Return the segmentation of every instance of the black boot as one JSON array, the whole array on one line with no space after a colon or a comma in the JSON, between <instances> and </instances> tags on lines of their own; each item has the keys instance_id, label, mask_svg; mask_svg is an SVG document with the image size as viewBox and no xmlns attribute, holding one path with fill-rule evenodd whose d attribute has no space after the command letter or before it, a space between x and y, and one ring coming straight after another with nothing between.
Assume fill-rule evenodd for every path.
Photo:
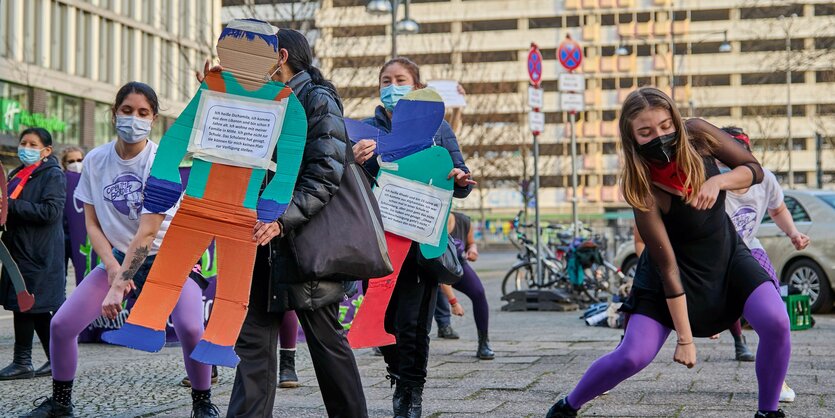
<instances>
[{"instance_id":1,"label":"black boot","mask_svg":"<svg viewBox=\"0 0 835 418\"><path fill-rule=\"evenodd\" d=\"M295 366L295 350L279 349L279 388L295 388L299 387L298 377L297 376Z\"/></svg>"},{"instance_id":2,"label":"black boot","mask_svg":"<svg viewBox=\"0 0 835 418\"><path fill-rule=\"evenodd\" d=\"M784 412L780 409L776 410L778 411L764 411L760 410L755 414L754 418L785 418L786 416Z\"/></svg>"},{"instance_id":3,"label":"black boot","mask_svg":"<svg viewBox=\"0 0 835 418\"><path fill-rule=\"evenodd\" d=\"M439 325L438 334L438 338L445 339L459 339L460 337L456 331L450 325L440 327Z\"/></svg>"},{"instance_id":4,"label":"black boot","mask_svg":"<svg viewBox=\"0 0 835 418\"><path fill-rule=\"evenodd\" d=\"M423 385L411 383L404 383L400 382L396 391L401 391L402 395L402 400L399 411L395 410L395 418L420 418L422 414L422 399Z\"/></svg>"},{"instance_id":5,"label":"black boot","mask_svg":"<svg viewBox=\"0 0 835 418\"><path fill-rule=\"evenodd\" d=\"M49 360L45 363L39 368L35 370L34 375L37 377L50 376L52 371L51 367L51 363Z\"/></svg>"},{"instance_id":6,"label":"black boot","mask_svg":"<svg viewBox=\"0 0 835 418\"><path fill-rule=\"evenodd\" d=\"M385 376L387 380L390 380L391 387L394 387L395 389L392 399L393 413L395 417L400 416L401 414L401 408L403 396L403 387L399 384L400 380L399 376L387 368L388 374Z\"/></svg>"},{"instance_id":7,"label":"black boot","mask_svg":"<svg viewBox=\"0 0 835 418\"><path fill-rule=\"evenodd\" d=\"M546 415L546 418L572 418L577 417L577 412L568 402L567 397L561 399L551 407Z\"/></svg>"},{"instance_id":8,"label":"black boot","mask_svg":"<svg viewBox=\"0 0 835 418\"><path fill-rule=\"evenodd\" d=\"M26 379L35 377L34 370L31 359L31 346L27 348L23 348L16 344L14 346L13 362L1 370L0 371L0 380Z\"/></svg>"},{"instance_id":9,"label":"black boot","mask_svg":"<svg viewBox=\"0 0 835 418\"><path fill-rule=\"evenodd\" d=\"M745 336L741 335L738 337L734 335L735 345L735 359L738 361L751 362L755 361L755 356L753 352L747 347Z\"/></svg>"},{"instance_id":10,"label":"black boot","mask_svg":"<svg viewBox=\"0 0 835 418\"><path fill-rule=\"evenodd\" d=\"M477 358L484 360L492 360L495 356L489 344L489 340L488 336L487 331L478 330L478 341Z\"/></svg>"},{"instance_id":11,"label":"black boot","mask_svg":"<svg viewBox=\"0 0 835 418\"><path fill-rule=\"evenodd\" d=\"M35 409L26 414L20 416L20 418L71 418L75 417L73 413L73 405L63 405L53 400L53 398L39 398L35 402L44 399Z\"/></svg>"}]
</instances>

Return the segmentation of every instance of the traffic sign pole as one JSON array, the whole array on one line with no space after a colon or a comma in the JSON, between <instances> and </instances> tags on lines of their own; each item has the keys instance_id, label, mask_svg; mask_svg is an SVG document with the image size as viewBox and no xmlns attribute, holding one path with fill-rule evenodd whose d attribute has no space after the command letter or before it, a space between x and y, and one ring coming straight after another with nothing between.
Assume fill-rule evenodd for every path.
<instances>
[{"instance_id":1,"label":"traffic sign pole","mask_svg":"<svg viewBox=\"0 0 835 418\"><path fill-rule=\"evenodd\" d=\"M561 64L569 73L560 75L559 84L561 109L569 112L571 149L572 193L572 206L573 238L576 239L579 234L577 183L578 183L577 168L576 114L576 112L584 110L584 95L575 93L585 90L585 81L582 75L574 74L574 70L581 65L583 57L581 46L568 35L560 45L557 52L558 58Z\"/></svg>"},{"instance_id":2,"label":"traffic sign pole","mask_svg":"<svg viewBox=\"0 0 835 418\"><path fill-rule=\"evenodd\" d=\"M539 155L539 148L538 137L541 132L537 127L543 125L531 123L531 128L533 136L534 178L534 200L536 261L535 278L536 282L541 284L543 275L542 260L540 217L539 203L539 193L540 183L538 167ZM531 43L531 48L528 57L528 72L531 83L534 90L538 90L542 79L542 55L535 43ZM541 95L539 103L535 99L537 93L529 91L529 103L533 108L532 115L539 112L541 105ZM534 122L532 116L530 121Z\"/></svg>"}]
</instances>

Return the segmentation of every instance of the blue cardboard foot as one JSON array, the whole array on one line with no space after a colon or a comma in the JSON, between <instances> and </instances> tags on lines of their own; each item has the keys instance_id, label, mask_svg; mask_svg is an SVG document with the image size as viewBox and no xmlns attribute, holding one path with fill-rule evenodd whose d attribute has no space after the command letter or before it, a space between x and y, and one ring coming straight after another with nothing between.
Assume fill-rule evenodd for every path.
<instances>
[{"instance_id":1,"label":"blue cardboard foot","mask_svg":"<svg viewBox=\"0 0 835 418\"><path fill-rule=\"evenodd\" d=\"M148 352L157 352L161 350L165 343L165 331L159 331L135 324L125 323L120 329L103 333L102 338L105 342Z\"/></svg>"},{"instance_id":2,"label":"blue cardboard foot","mask_svg":"<svg viewBox=\"0 0 835 418\"><path fill-rule=\"evenodd\" d=\"M205 340L201 340L192 352L190 356L193 360L206 364L222 366L233 368L236 367L240 360L236 354L232 346L223 346L215 344Z\"/></svg>"}]
</instances>

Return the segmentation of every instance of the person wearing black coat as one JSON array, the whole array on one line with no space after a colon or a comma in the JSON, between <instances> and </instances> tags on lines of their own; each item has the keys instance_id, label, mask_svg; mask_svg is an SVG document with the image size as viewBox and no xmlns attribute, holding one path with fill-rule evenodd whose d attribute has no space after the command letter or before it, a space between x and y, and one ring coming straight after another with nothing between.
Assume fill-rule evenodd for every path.
<instances>
[{"instance_id":1,"label":"person wearing black coat","mask_svg":"<svg viewBox=\"0 0 835 418\"><path fill-rule=\"evenodd\" d=\"M384 323L386 331L394 335L396 339L396 344L380 348L387 365L388 378L396 388L393 397L393 413L395 417L419 418L422 413L422 402L423 388L426 380L429 351L429 334L438 292L438 281L433 275L422 272L417 263L418 244L413 242L401 268L391 299L386 310ZM400 97L413 89L423 88L418 65L405 57L397 57L387 62L382 68L379 76L382 106L376 107L375 116L362 121L386 132L391 132L391 113ZM449 175L455 182L453 197L466 198L476 183L472 180L455 136L449 124L444 121L433 138L434 145L446 148L453 162L454 168ZM356 161L363 164L373 177L379 172L379 165L374 157L376 144L373 140L363 139L353 146Z\"/></svg>"},{"instance_id":2,"label":"person wearing black coat","mask_svg":"<svg viewBox=\"0 0 835 418\"><path fill-rule=\"evenodd\" d=\"M240 358L226 417L272 417L276 392L277 352L278 334L284 311L295 310L303 329L328 416L333 417L368 417L362 384L354 356L338 318L339 304L345 297L343 282L331 282L301 276L285 237L304 224L322 210L339 188L346 156L347 135L342 117L342 106L334 88L311 63L312 52L305 36L296 31L281 29L278 33L280 56L275 79L289 85L305 110L308 122L307 138L300 170L290 205L277 222L281 234L267 246L259 246L254 268L248 313L236 344L236 351ZM338 245L337 241L322 245Z\"/></svg>"},{"instance_id":3,"label":"person wearing black coat","mask_svg":"<svg viewBox=\"0 0 835 418\"><path fill-rule=\"evenodd\" d=\"M28 292L34 295L34 304L30 310L22 313L18 304L17 293L5 268L0 281L0 302L6 310L13 311L15 336L13 362L0 371L0 380L27 378L51 374L49 360L37 370L33 368L31 355L34 333L37 333L47 357L49 359L49 328L52 315L65 300L66 277L64 268L64 236L62 218L66 195L66 181L57 159L52 153L52 138L48 131L41 128L28 128L21 133L18 151L22 164L10 172L8 188L9 200L7 224L2 239L19 268Z\"/></svg>"}]
</instances>

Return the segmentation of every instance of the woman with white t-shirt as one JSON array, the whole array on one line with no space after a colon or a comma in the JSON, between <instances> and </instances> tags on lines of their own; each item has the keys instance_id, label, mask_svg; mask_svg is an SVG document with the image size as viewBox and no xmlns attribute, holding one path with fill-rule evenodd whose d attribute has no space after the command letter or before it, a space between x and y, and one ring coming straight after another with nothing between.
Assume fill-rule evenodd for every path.
<instances>
[{"instance_id":1,"label":"woman with white t-shirt","mask_svg":"<svg viewBox=\"0 0 835 418\"><path fill-rule=\"evenodd\" d=\"M801 250L809 246L809 237L799 231L794 224L792 217L785 204L782 189L773 173L763 167L764 174L763 181L746 189L732 190L726 194L725 209L736 230L755 258L771 278L777 288L781 287L770 259L756 235L766 213L773 219L775 223L790 239L797 250ZM729 329L735 341L736 359L742 361L754 361L754 354L748 349L739 320ZM736 141L750 152L750 139L740 127L726 127L722 129L733 137ZM794 392L784 381L780 396L780 402L793 402L795 397ZM720 171L726 169L720 166Z\"/></svg>"},{"instance_id":2,"label":"woman with white t-shirt","mask_svg":"<svg viewBox=\"0 0 835 418\"><path fill-rule=\"evenodd\" d=\"M83 202L88 238L102 262L87 275L54 316L51 325L51 353L53 384L53 396L48 398L25 417L73 416L72 388L78 361L77 337L83 329L101 314L101 305L124 260L124 255L139 229L144 187L157 150L157 145L148 139L152 125L158 117L159 105L157 95L150 86L139 82L129 82L118 91L112 110L118 139L93 149L84 160L84 169L74 197ZM211 402L211 366L190 359L189 354L203 335L203 308L201 287L196 281L187 280L172 316L174 327L182 346L186 371L192 384L193 411L191 417L218 417L219 411ZM151 246L146 247L147 257L136 273L129 289L137 293L141 290L166 230L176 210L176 206L159 217L162 225Z\"/></svg>"}]
</instances>

